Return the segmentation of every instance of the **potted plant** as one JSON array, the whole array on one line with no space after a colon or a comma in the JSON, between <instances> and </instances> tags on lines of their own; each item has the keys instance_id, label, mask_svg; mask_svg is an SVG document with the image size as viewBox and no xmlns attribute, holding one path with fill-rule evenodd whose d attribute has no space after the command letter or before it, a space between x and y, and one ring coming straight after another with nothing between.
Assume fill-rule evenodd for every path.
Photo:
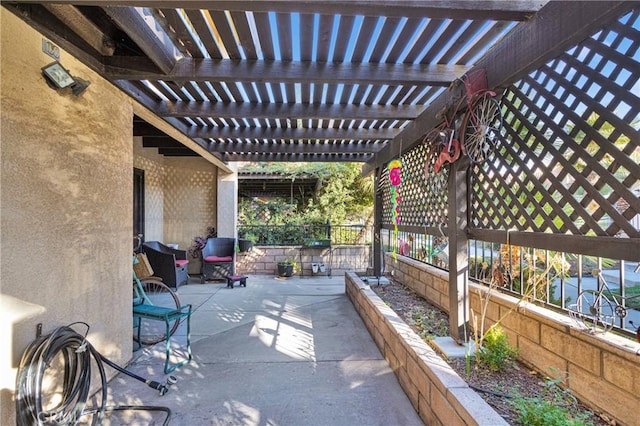
<instances>
[{"instance_id":1,"label":"potted plant","mask_svg":"<svg viewBox=\"0 0 640 426\"><path fill-rule=\"evenodd\" d=\"M291 277L294 273L297 268L297 264L293 258L288 258L284 260L277 263L277 275L280 277Z\"/></svg>"},{"instance_id":2,"label":"potted plant","mask_svg":"<svg viewBox=\"0 0 640 426\"><path fill-rule=\"evenodd\" d=\"M192 244L189 248L188 252L191 257L195 259L200 259L202 250L206 245L208 238L213 238L217 237L217 230L213 227L207 227L207 233L206 237L200 236L194 237Z\"/></svg>"}]
</instances>

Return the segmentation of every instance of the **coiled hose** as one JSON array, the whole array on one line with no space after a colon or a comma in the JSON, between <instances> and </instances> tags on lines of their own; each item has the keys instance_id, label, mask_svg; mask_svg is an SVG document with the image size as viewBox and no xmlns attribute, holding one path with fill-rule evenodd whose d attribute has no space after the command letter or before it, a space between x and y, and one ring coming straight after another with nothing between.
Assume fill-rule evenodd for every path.
<instances>
[{"instance_id":1,"label":"coiled hose","mask_svg":"<svg viewBox=\"0 0 640 426\"><path fill-rule=\"evenodd\" d=\"M157 382L147 380L128 371L109 360L97 351L86 339L89 328L88 324L79 322L57 328L51 334L39 337L30 344L23 354L19 367L16 380L16 413L18 426L26 426L54 424L61 425L75 425L84 415L92 415L92 425L101 425L105 412L114 411L139 410L144 411L162 411L167 413L163 425L168 425L171 412L168 407L148 406L106 406L107 396L107 382L104 363L121 372L143 382L157 390L163 395L167 392L166 386ZM55 362L62 362L64 370L60 400L55 406L45 409L43 402L53 406L51 398L43 398L42 389L46 371ZM92 357L99 372L101 383L101 397L98 406L85 410L91 386ZM87 330L84 336L78 333L70 327L77 324L85 325Z\"/></svg>"}]
</instances>

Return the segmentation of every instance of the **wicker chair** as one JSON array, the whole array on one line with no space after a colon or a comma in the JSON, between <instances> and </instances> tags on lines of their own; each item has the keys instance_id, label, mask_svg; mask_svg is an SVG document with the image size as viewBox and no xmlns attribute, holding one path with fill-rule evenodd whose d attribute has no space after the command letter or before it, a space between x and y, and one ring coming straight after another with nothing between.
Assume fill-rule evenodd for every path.
<instances>
[{"instance_id":1,"label":"wicker chair","mask_svg":"<svg viewBox=\"0 0 640 426\"><path fill-rule=\"evenodd\" d=\"M187 266L189 262L187 259L187 252L184 250L174 249L163 244L157 241L150 241L143 244L143 249L156 276L160 277L167 286L177 289L181 285L187 284L188 281Z\"/></svg>"},{"instance_id":2,"label":"wicker chair","mask_svg":"<svg viewBox=\"0 0 640 426\"><path fill-rule=\"evenodd\" d=\"M206 280L221 279L226 279L227 276L235 275L235 264L236 242L236 238L229 238L222 237L218 238L208 238L205 246L202 251L202 274L201 281L203 284Z\"/></svg>"}]
</instances>

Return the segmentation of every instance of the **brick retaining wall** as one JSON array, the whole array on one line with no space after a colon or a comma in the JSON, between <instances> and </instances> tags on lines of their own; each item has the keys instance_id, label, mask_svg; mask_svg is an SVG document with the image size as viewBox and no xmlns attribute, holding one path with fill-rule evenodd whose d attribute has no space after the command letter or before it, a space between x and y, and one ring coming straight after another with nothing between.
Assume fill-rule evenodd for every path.
<instances>
[{"instance_id":1,"label":"brick retaining wall","mask_svg":"<svg viewBox=\"0 0 640 426\"><path fill-rule=\"evenodd\" d=\"M507 425L509 424L457 375L455 371L426 343L389 307L366 285L354 273L347 273L345 277L346 293L368 329L378 347L397 377L399 382L423 421L428 425Z\"/></svg>"},{"instance_id":2,"label":"brick retaining wall","mask_svg":"<svg viewBox=\"0 0 640 426\"><path fill-rule=\"evenodd\" d=\"M615 420L620 424L633 425L638 424L640 401L640 344L611 333L593 335L582 330L565 314L556 312L531 304L522 304L514 311L518 299L509 295L494 293L491 297L487 312L486 329L501 318L501 323L513 346L519 348L521 361L545 375L552 375L551 369L568 375L568 387L583 403ZM448 272L399 255L395 261L388 254L385 258L387 271L392 273L394 279L404 284L429 301L448 311ZM471 308L476 312L480 313L480 294L486 294L488 290L486 286L470 283L469 287Z\"/></svg>"},{"instance_id":3,"label":"brick retaining wall","mask_svg":"<svg viewBox=\"0 0 640 426\"><path fill-rule=\"evenodd\" d=\"M294 275L313 276L312 263L324 263L327 270L323 273L319 272L314 275L327 275L330 267L333 276L341 276L350 271L363 272L368 268L370 256L370 246L342 245L330 248L303 248L299 246L254 246L249 252L237 254L236 263L236 269L238 273L245 274L276 275L276 263L292 257L303 269Z\"/></svg>"}]
</instances>

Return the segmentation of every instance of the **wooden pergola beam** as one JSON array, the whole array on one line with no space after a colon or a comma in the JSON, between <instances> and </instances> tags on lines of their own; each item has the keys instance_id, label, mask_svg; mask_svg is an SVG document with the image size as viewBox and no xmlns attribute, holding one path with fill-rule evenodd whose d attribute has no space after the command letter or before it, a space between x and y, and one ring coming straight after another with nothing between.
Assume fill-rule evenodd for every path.
<instances>
[{"instance_id":1,"label":"wooden pergola beam","mask_svg":"<svg viewBox=\"0 0 640 426\"><path fill-rule=\"evenodd\" d=\"M259 162L365 162L373 154L336 154L332 153L320 154L292 154L270 153L261 154L251 153L244 154L236 153L225 153L220 156L223 161L236 162L236 161Z\"/></svg>"},{"instance_id":2,"label":"wooden pergola beam","mask_svg":"<svg viewBox=\"0 0 640 426\"><path fill-rule=\"evenodd\" d=\"M136 9L125 7L107 6L103 9L111 19L135 42L162 73L168 73L175 67L176 61L174 56L173 45L167 46L159 37L158 33L149 26L140 12ZM162 32L167 39L166 33Z\"/></svg>"},{"instance_id":3,"label":"wooden pergola beam","mask_svg":"<svg viewBox=\"0 0 640 426\"><path fill-rule=\"evenodd\" d=\"M223 1L191 0L180 0L180 7L189 10L231 11L276 12L296 12L306 14L332 14L382 16L398 18L428 16L435 19L483 19L517 21L527 20L545 4L548 0L525 0L503 1L482 0L473 2L464 0L450 1L441 0L437 1L383 0L354 0L346 1L308 0L302 1L280 0ZM152 7L161 8L176 2L167 0L56 0L55 3L94 6L108 6ZM27 0L22 3L46 3L38 0Z\"/></svg>"},{"instance_id":4,"label":"wooden pergola beam","mask_svg":"<svg viewBox=\"0 0 640 426\"><path fill-rule=\"evenodd\" d=\"M283 154L287 153L298 154L321 154L340 153L351 154L374 153L383 146L383 144L371 143L282 143L257 142L215 142L210 145L210 152L243 153L249 153L263 154L270 153Z\"/></svg>"},{"instance_id":5,"label":"wooden pergola beam","mask_svg":"<svg viewBox=\"0 0 640 426\"><path fill-rule=\"evenodd\" d=\"M155 81L159 80L183 83L194 81L274 82L338 84L377 84L433 86L447 86L454 80L462 76L470 67L461 65L380 64L372 63L363 64L345 63L320 63L308 61L285 61L249 60L182 58L172 68L156 72L142 59L133 61L123 58L113 60L110 65L105 66L104 75L111 80L144 80Z\"/></svg>"},{"instance_id":6,"label":"wooden pergola beam","mask_svg":"<svg viewBox=\"0 0 640 426\"><path fill-rule=\"evenodd\" d=\"M194 118L199 117L265 119L333 119L340 120L344 119L363 120L411 120L416 118L424 108L422 106L342 105L314 104L285 104L234 102L190 102L177 101L173 102L159 102L154 109L160 116L169 117L189 117Z\"/></svg>"}]
</instances>

